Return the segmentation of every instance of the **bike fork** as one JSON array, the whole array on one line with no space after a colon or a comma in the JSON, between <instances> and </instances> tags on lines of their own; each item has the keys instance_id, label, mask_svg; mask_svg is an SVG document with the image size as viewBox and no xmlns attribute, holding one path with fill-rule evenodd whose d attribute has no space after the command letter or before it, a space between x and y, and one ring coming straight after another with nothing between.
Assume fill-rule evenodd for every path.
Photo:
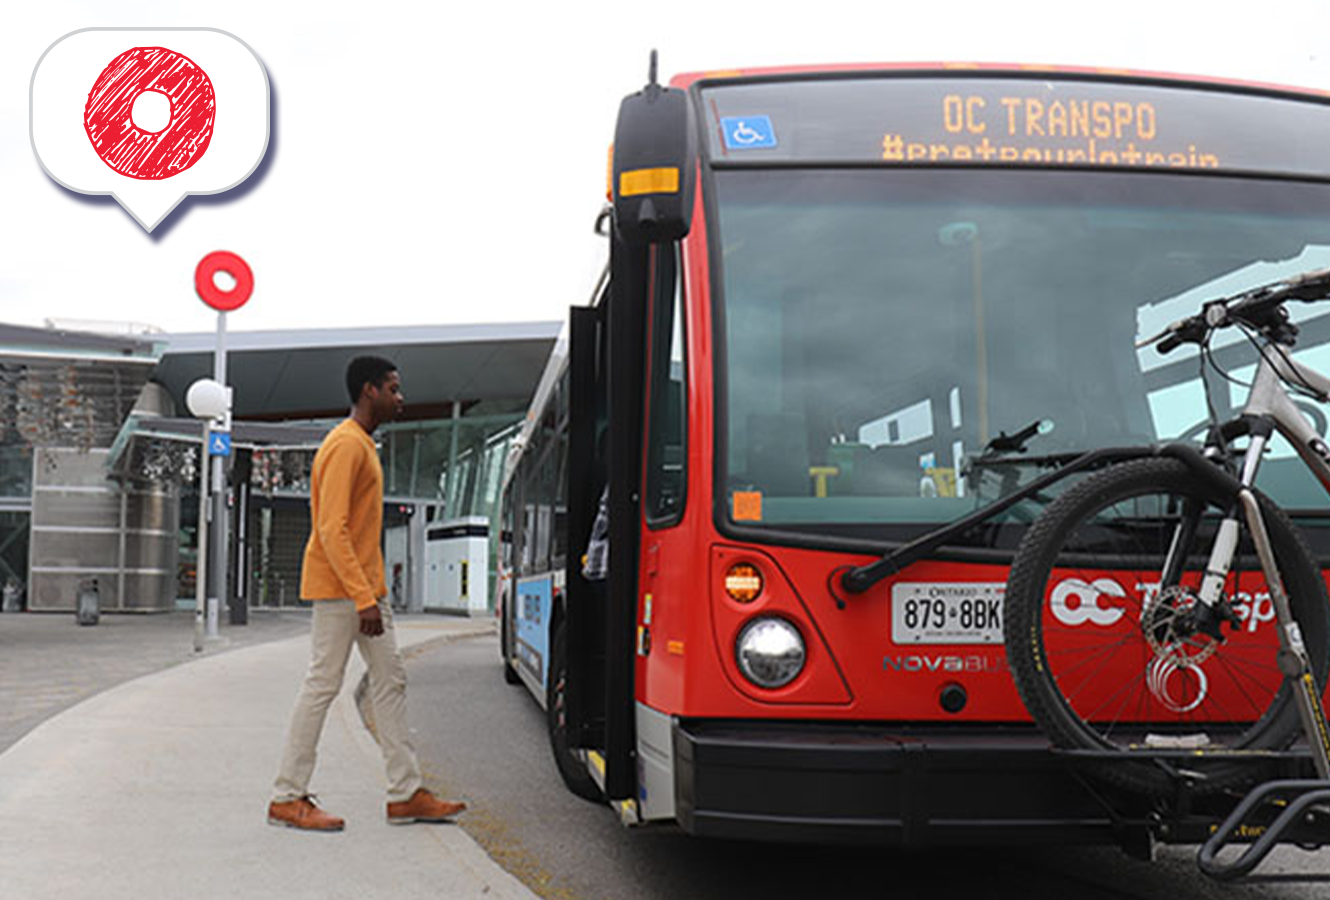
<instances>
[{"instance_id":1,"label":"bike fork","mask_svg":"<svg viewBox=\"0 0 1330 900\"><path fill-rule=\"evenodd\" d=\"M1217 609L1239 540L1240 530L1238 513L1235 508L1221 521L1199 590L1199 601L1212 611ZM1240 482L1243 491L1248 491L1254 483L1268 437L1262 433L1252 433L1244 459Z\"/></svg>"},{"instance_id":2,"label":"bike fork","mask_svg":"<svg viewBox=\"0 0 1330 900\"><path fill-rule=\"evenodd\" d=\"M1239 540L1240 530L1238 512L1235 508L1221 521L1199 590L1199 601L1211 610L1218 608ZM1264 433L1252 433L1244 459L1240 482L1242 492L1249 493L1257 474L1267 439Z\"/></svg>"}]
</instances>

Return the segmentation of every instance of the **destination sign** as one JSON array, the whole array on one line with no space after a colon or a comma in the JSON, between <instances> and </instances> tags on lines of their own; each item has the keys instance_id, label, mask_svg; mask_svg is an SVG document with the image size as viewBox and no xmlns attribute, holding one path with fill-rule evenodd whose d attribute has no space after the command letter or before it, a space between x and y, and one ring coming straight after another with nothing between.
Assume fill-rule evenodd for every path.
<instances>
[{"instance_id":1,"label":"destination sign","mask_svg":"<svg viewBox=\"0 0 1330 900\"><path fill-rule=\"evenodd\" d=\"M1159 86L1052 76L1037 79L913 77L834 79L717 85L703 89L704 104L712 123L709 146L712 161L739 164L782 162L922 165L1081 166L1126 169L1255 172L1330 178L1330 105L1320 99L1257 95L1214 88ZM780 140L741 142L732 133L759 120Z\"/></svg>"},{"instance_id":2,"label":"destination sign","mask_svg":"<svg viewBox=\"0 0 1330 900\"><path fill-rule=\"evenodd\" d=\"M1220 169L1220 156L1190 142L1168 141L1168 121L1161 138L1158 104L1141 101L1033 96L1029 93L992 96L973 93L943 95L937 111L941 130L920 128L918 134L888 133L882 138L882 158L887 161L928 162L947 161L1018 162Z\"/></svg>"}]
</instances>

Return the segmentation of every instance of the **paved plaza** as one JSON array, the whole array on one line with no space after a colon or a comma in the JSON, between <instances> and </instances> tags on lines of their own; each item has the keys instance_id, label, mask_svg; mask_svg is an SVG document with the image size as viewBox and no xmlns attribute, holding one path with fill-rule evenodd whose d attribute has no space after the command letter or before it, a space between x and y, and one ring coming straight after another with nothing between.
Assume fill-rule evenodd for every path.
<instances>
[{"instance_id":1,"label":"paved plaza","mask_svg":"<svg viewBox=\"0 0 1330 900\"><path fill-rule=\"evenodd\" d=\"M219 639L207 641L202 654L194 653L194 612L103 615L96 626L78 626L73 613L0 613L0 754L47 718L113 686L156 671L230 649L296 636L308 631L309 611L294 609L290 611L253 611L246 626L219 625Z\"/></svg>"}]
</instances>

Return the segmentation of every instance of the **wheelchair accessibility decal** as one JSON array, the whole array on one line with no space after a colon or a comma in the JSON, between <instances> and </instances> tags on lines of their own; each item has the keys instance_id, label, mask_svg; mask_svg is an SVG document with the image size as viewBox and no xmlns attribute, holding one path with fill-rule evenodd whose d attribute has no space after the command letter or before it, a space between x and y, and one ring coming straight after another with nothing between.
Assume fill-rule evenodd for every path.
<instances>
[{"instance_id":1,"label":"wheelchair accessibility decal","mask_svg":"<svg viewBox=\"0 0 1330 900\"><path fill-rule=\"evenodd\" d=\"M778 144L770 116L759 115L742 117L722 117L721 122L726 148L730 150L765 149L775 148Z\"/></svg>"}]
</instances>

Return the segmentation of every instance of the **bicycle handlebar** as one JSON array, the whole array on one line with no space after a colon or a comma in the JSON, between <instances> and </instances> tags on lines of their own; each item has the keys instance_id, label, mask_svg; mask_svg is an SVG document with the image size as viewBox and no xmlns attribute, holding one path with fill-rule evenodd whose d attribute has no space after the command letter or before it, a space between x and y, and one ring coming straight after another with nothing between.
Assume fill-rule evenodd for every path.
<instances>
[{"instance_id":1,"label":"bicycle handlebar","mask_svg":"<svg viewBox=\"0 0 1330 900\"><path fill-rule=\"evenodd\" d=\"M1286 315L1281 308L1288 301L1314 302L1330 298L1330 268L1313 270L1240 293L1204 302L1200 313L1172 323L1162 332L1137 343L1137 349L1156 344L1159 354L1166 354L1185 343L1202 343L1211 332L1234 324L1244 323L1262 330L1285 323Z\"/></svg>"}]
</instances>

